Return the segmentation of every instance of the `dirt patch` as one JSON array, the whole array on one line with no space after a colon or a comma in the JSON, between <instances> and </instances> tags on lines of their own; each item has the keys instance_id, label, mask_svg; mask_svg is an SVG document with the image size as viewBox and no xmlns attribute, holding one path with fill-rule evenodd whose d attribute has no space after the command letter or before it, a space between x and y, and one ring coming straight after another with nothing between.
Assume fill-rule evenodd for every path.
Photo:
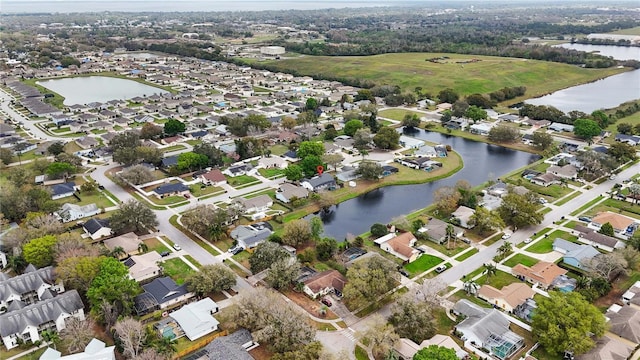
<instances>
[{"instance_id":1,"label":"dirt patch","mask_svg":"<svg viewBox=\"0 0 640 360\"><path fill-rule=\"evenodd\" d=\"M300 293L292 291L289 291L284 293L285 296L295 303L301 307L310 314L319 318L323 318L329 320L338 318L337 315L330 310L327 310L326 314L323 316L319 314L319 309L323 306L320 302L312 300L303 293Z\"/></svg>"},{"instance_id":2,"label":"dirt patch","mask_svg":"<svg viewBox=\"0 0 640 360\"><path fill-rule=\"evenodd\" d=\"M627 278L623 276L619 276L616 280L613 281L611 290L608 294L597 299L593 304L599 308L607 308L613 304L616 303L622 304L620 300L622 295L627 289L620 288L620 286Z\"/></svg>"},{"instance_id":3,"label":"dirt patch","mask_svg":"<svg viewBox=\"0 0 640 360\"><path fill-rule=\"evenodd\" d=\"M262 344L256 348L249 351L249 353L254 359L259 360L269 360L274 354L270 351L268 350L266 345Z\"/></svg>"}]
</instances>

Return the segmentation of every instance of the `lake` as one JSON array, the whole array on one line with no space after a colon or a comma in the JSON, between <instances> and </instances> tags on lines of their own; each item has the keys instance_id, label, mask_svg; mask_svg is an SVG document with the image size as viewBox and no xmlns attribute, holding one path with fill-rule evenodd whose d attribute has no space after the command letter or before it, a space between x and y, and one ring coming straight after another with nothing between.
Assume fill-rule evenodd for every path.
<instances>
[{"instance_id":1,"label":"lake","mask_svg":"<svg viewBox=\"0 0 640 360\"><path fill-rule=\"evenodd\" d=\"M85 104L93 102L105 102L118 99L123 100L130 99L139 96L150 96L154 94L168 93L165 90L144 84L131 80L109 77L99 76L89 76L87 77L79 77L39 81L38 84L65 97L64 105Z\"/></svg>"},{"instance_id":2,"label":"lake","mask_svg":"<svg viewBox=\"0 0 640 360\"><path fill-rule=\"evenodd\" d=\"M443 186L452 186L460 179L466 180L474 186L481 184L491 178L495 179L502 175L540 159L537 155L439 133L418 130L405 135L418 138L435 143L448 144L463 157L464 168L450 177L425 184L389 186L378 189L334 206L329 214L322 216L325 234L341 241L349 234L357 235L368 231L371 225L375 223L388 223L395 217L408 214L414 211L431 205L433 201L433 192ZM399 167L403 165L395 163L391 165Z\"/></svg>"},{"instance_id":3,"label":"lake","mask_svg":"<svg viewBox=\"0 0 640 360\"><path fill-rule=\"evenodd\" d=\"M553 106L565 112L575 110L590 113L596 110L616 107L625 102L640 99L640 70L634 70L609 77L591 83L580 85L557 91L551 94L537 98L526 100L528 104ZM640 47L629 47L598 45L568 44L562 44L561 47L590 52L598 52L604 56L610 56L618 60L640 60Z\"/></svg>"}]
</instances>

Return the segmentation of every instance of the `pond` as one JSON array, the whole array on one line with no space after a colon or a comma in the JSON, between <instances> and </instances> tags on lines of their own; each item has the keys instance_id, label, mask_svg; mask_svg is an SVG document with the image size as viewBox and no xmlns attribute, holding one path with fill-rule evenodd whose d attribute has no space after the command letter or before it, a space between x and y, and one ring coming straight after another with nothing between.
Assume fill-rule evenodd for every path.
<instances>
[{"instance_id":1,"label":"pond","mask_svg":"<svg viewBox=\"0 0 640 360\"><path fill-rule=\"evenodd\" d=\"M124 100L133 98L139 96L150 96L154 94L159 94L168 93L165 90L131 80L101 76L90 76L86 77L75 77L42 81L36 83L65 97L64 105L84 104L88 104L92 102L106 102L112 100Z\"/></svg>"},{"instance_id":2,"label":"pond","mask_svg":"<svg viewBox=\"0 0 640 360\"><path fill-rule=\"evenodd\" d=\"M576 86L561 90L545 96L524 101L528 104L553 106L565 112L575 110L590 113L596 110L616 107L622 103L640 98L640 70L635 70L612 76L590 83ZM640 47L629 47L598 45L570 44L562 44L561 47L590 52L597 52L604 56L610 56L618 60L640 60Z\"/></svg>"},{"instance_id":3,"label":"pond","mask_svg":"<svg viewBox=\"0 0 640 360\"><path fill-rule=\"evenodd\" d=\"M408 214L416 210L429 206L433 200L433 192L443 186L453 186L456 181L463 179L476 186L490 179L495 179L502 175L540 159L537 155L439 133L419 130L404 134L432 142L450 145L463 158L464 166L462 170L448 178L428 183L415 185L403 185L384 187L339 204L332 208L331 212L322 216L324 224L325 235L333 237L342 242L350 234L357 235L368 231L371 225L375 223L388 223L395 217ZM394 162L393 166L403 166Z\"/></svg>"}]
</instances>

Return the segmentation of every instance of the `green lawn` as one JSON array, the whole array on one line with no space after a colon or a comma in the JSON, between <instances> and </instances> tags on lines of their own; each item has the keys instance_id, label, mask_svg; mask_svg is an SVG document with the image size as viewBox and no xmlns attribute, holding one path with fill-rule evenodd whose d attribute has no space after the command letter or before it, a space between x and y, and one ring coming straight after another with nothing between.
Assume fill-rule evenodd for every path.
<instances>
[{"instance_id":1,"label":"green lawn","mask_svg":"<svg viewBox=\"0 0 640 360\"><path fill-rule=\"evenodd\" d=\"M604 198L600 195L582 206L570 214L573 216L578 215L585 211L587 209L592 206L596 203L603 199Z\"/></svg>"},{"instance_id":2,"label":"green lawn","mask_svg":"<svg viewBox=\"0 0 640 360\"><path fill-rule=\"evenodd\" d=\"M560 230L555 230L549 234L549 235L538 240L525 250L533 253L540 254L552 252L553 248L553 243L557 237L568 241L575 242L577 241L577 237L570 234L564 231Z\"/></svg>"},{"instance_id":3,"label":"green lawn","mask_svg":"<svg viewBox=\"0 0 640 360\"><path fill-rule=\"evenodd\" d=\"M239 176L233 177L229 177L227 180L228 184L234 187L240 187L248 184L255 183L259 182L259 180L254 177L247 175L241 175Z\"/></svg>"},{"instance_id":4,"label":"green lawn","mask_svg":"<svg viewBox=\"0 0 640 360\"><path fill-rule=\"evenodd\" d=\"M413 91L417 86L428 89L433 93L450 87L462 95L476 93L486 93L506 87L519 86L526 86L528 91L524 97L511 100L516 103L526 97L538 96L579 84L585 83L624 71L620 69L586 69L567 64L511 58L456 54L420 53L395 53L370 56L308 56L292 59L264 61L279 71L288 72L294 70L301 75L307 75L319 78L323 75L334 76L338 74L342 77L373 81L379 84L399 85L404 91ZM446 63L441 64L425 61L426 58L448 56ZM473 59L481 60L477 62L460 65L457 61L468 61ZM325 66L318 67L319 62Z\"/></svg>"},{"instance_id":5,"label":"green lawn","mask_svg":"<svg viewBox=\"0 0 640 360\"><path fill-rule=\"evenodd\" d=\"M464 290L460 290L458 291L452 295L450 300L455 301L463 299L465 299L480 306L481 307L486 308L490 308L493 306L487 302L472 295L468 295Z\"/></svg>"},{"instance_id":6,"label":"green lawn","mask_svg":"<svg viewBox=\"0 0 640 360\"><path fill-rule=\"evenodd\" d=\"M424 254L418 258L418 259L411 263L404 265L404 268L409 272L411 277L426 271L431 268L441 263L444 259L428 254Z\"/></svg>"},{"instance_id":7,"label":"green lawn","mask_svg":"<svg viewBox=\"0 0 640 360\"><path fill-rule=\"evenodd\" d=\"M473 248L473 249L455 258L455 260L460 261L462 261L474 255L480 251L476 248Z\"/></svg>"},{"instance_id":8,"label":"green lawn","mask_svg":"<svg viewBox=\"0 0 640 360\"><path fill-rule=\"evenodd\" d=\"M155 238L151 238L143 241L147 246L148 247L148 251L155 251L159 253L163 252L164 251L169 251L170 249L159 241L159 240Z\"/></svg>"},{"instance_id":9,"label":"green lawn","mask_svg":"<svg viewBox=\"0 0 640 360\"><path fill-rule=\"evenodd\" d=\"M612 32L613 34L632 35L640 35L640 26L635 27L626 29L623 29Z\"/></svg>"},{"instance_id":10,"label":"green lawn","mask_svg":"<svg viewBox=\"0 0 640 360\"><path fill-rule=\"evenodd\" d=\"M378 111L378 116L391 119L394 120L402 121L403 120L405 115L408 114L414 114L418 116L419 117L425 116L425 114L419 112L402 109L386 109L379 112Z\"/></svg>"},{"instance_id":11,"label":"green lawn","mask_svg":"<svg viewBox=\"0 0 640 360\"><path fill-rule=\"evenodd\" d=\"M496 273L492 275L487 279L487 274L483 275L476 281L480 286L485 284L490 285L498 289L500 289L505 286L515 282L521 282L516 277L508 273L496 269Z\"/></svg>"},{"instance_id":12,"label":"green lawn","mask_svg":"<svg viewBox=\"0 0 640 360\"><path fill-rule=\"evenodd\" d=\"M197 184L196 185L192 185L189 187L191 194L195 197L200 197L204 195L206 195L220 193L224 192L224 189L220 187L212 186L207 186L203 187Z\"/></svg>"},{"instance_id":13,"label":"green lawn","mask_svg":"<svg viewBox=\"0 0 640 360\"><path fill-rule=\"evenodd\" d=\"M97 191L92 193L80 193L79 195L82 201L78 201L76 197L67 197L62 199L54 200L61 205L65 203L70 203L81 206L90 204L94 203L100 208L105 208L110 207L115 205L101 192Z\"/></svg>"},{"instance_id":14,"label":"green lawn","mask_svg":"<svg viewBox=\"0 0 640 360\"><path fill-rule=\"evenodd\" d=\"M278 176L284 176L284 170L280 169L264 169L262 168L258 170L259 174L266 178L270 178Z\"/></svg>"},{"instance_id":15,"label":"green lawn","mask_svg":"<svg viewBox=\"0 0 640 360\"><path fill-rule=\"evenodd\" d=\"M152 202L158 205L171 205L176 204L188 201L182 196L171 196L165 197L160 199L153 195L148 197Z\"/></svg>"},{"instance_id":16,"label":"green lawn","mask_svg":"<svg viewBox=\"0 0 640 360\"><path fill-rule=\"evenodd\" d=\"M362 346L356 345L355 350L355 354L356 360L369 360L369 357L366 350L361 347Z\"/></svg>"},{"instance_id":17,"label":"green lawn","mask_svg":"<svg viewBox=\"0 0 640 360\"><path fill-rule=\"evenodd\" d=\"M513 267L517 264L520 264L531 267L532 266L538 262L538 260L523 254L516 254L508 260L502 264L509 267Z\"/></svg>"},{"instance_id":18,"label":"green lawn","mask_svg":"<svg viewBox=\"0 0 640 360\"><path fill-rule=\"evenodd\" d=\"M581 195L582 193L578 191L576 191L574 192L568 196L565 197L561 200L553 203L556 204L554 205L560 206L577 197Z\"/></svg>"},{"instance_id":19,"label":"green lawn","mask_svg":"<svg viewBox=\"0 0 640 360\"><path fill-rule=\"evenodd\" d=\"M287 146L277 144L279 145L274 145L270 147L271 153L274 155L280 156L287 152L289 150Z\"/></svg>"},{"instance_id":20,"label":"green lawn","mask_svg":"<svg viewBox=\"0 0 640 360\"><path fill-rule=\"evenodd\" d=\"M188 275L195 272L192 268L187 265L182 259L178 258L174 258L165 261L160 264L163 269L163 274L169 276L176 281L177 284L183 284Z\"/></svg>"},{"instance_id":21,"label":"green lawn","mask_svg":"<svg viewBox=\"0 0 640 360\"><path fill-rule=\"evenodd\" d=\"M162 153L166 153L175 151L182 150L186 148L184 145L180 144L176 144L165 148L162 148L161 151Z\"/></svg>"}]
</instances>

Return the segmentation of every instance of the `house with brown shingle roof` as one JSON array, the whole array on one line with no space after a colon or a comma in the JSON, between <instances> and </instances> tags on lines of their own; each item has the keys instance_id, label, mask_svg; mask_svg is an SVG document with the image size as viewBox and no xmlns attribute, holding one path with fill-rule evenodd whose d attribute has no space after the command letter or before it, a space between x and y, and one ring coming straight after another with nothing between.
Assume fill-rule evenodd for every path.
<instances>
[{"instance_id":1,"label":"house with brown shingle roof","mask_svg":"<svg viewBox=\"0 0 640 360\"><path fill-rule=\"evenodd\" d=\"M619 336L636 344L640 344L640 309L630 305L620 306L615 304L610 307L605 315L608 320L609 327L609 331Z\"/></svg>"},{"instance_id":2,"label":"house with brown shingle roof","mask_svg":"<svg viewBox=\"0 0 640 360\"><path fill-rule=\"evenodd\" d=\"M202 182L205 184L213 185L215 186L219 186L227 183L226 177L224 175L219 169L213 169L201 175Z\"/></svg>"},{"instance_id":3,"label":"house with brown shingle roof","mask_svg":"<svg viewBox=\"0 0 640 360\"><path fill-rule=\"evenodd\" d=\"M312 298L317 298L332 292L341 297L343 289L347 281L346 277L336 270L328 270L313 275L305 280L304 281L304 292Z\"/></svg>"},{"instance_id":4,"label":"house with brown shingle roof","mask_svg":"<svg viewBox=\"0 0 640 360\"><path fill-rule=\"evenodd\" d=\"M518 264L512 268L512 274L517 277L530 283L537 284L544 289L548 289L551 285L554 279L559 276L567 274L567 270L560 268L555 263L549 262L541 261L530 267L526 266L522 264Z\"/></svg>"},{"instance_id":5,"label":"house with brown shingle roof","mask_svg":"<svg viewBox=\"0 0 640 360\"><path fill-rule=\"evenodd\" d=\"M635 222L635 220L629 217L619 214L608 211L598 213L592 220L589 226L599 230L603 224L610 223L613 227L616 235L623 236L626 232L627 228Z\"/></svg>"},{"instance_id":6,"label":"house with brown shingle roof","mask_svg":"<svg viewBox=\"0 0 640 360\"><path fill-rule=\"evenodd\" d=\"M535 293L526 283L513 283L503 287L502 289L498 289L489 285L483 285L478 292L478 297L506 311L511 312L518 306L524 303L528 299L532 299Z\"/></svg>"},{"instance_id":7,"label":"house with brown shingle roof","mask_svg":"<svg viewBox=\"0 0 640 360\"><path fill-rule=\"evenodd\" d=\"M411 232L406 232L399 235L390 234L390 236L386 236L385 241L375 242L380 244L381 249L401 259L405 262L410 263L416 260L419 255L419 251L413 247L416 244L417 240Z\"/></svg>"}]
</instances>

